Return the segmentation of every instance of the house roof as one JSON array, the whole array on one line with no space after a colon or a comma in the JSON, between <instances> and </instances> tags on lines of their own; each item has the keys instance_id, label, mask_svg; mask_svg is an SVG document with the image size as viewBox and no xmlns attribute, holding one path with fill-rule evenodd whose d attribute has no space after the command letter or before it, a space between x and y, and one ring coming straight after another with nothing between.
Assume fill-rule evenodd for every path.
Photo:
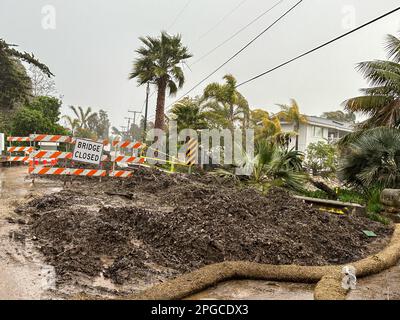
<instances>
[{"instance_id":1,"label":"house roof","mask_svg":"<svg viewBox=\"0 0 400 320\"><path fill-rule=\"evenodd\" d=\"M354 131L354 123L338 121L314 116L306 116L307 120L309 124L322 126L324 127L336 129L344 131L350 132Z\"/></svg>"},{"instance_id":2,"label":"house roof","mask_svg":"<svg viewBox=\"0 0 400 320\"><path fill-rule=\"evenodd\" d=\"M308 124L314 125L327 128L335 129L347 132L353 132L354 130L354 123L345 122L327 119L325 118L313 116L305 116L307 120ZM287 124L288 123L284 121L280 122L283 124Z\"/></svg>"}]
</instances>

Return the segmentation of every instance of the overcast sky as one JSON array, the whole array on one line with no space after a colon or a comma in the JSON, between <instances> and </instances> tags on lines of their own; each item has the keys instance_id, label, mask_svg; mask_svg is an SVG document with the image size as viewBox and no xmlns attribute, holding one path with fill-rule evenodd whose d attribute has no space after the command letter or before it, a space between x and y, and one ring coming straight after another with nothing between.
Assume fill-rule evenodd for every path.
<instances>
[{"instance_id":1,"label":"overcast sky","mask_svg":"<svg viewBox=\"0 0 400 320\"><path fill-rule=\"evenodd\" d=\"M35 56L48 65L54 74L59 93L63 95L63 111L67 111L67 105L91 106L95 110L102 108L108 111L113 125L119 126L125 124L128 109L141 111L144 101L146 88L137 86L135 80L127 81L137 49L140 45L139 36L158 35L161 30L182 34L183 41L194 55L189 64L225 40L279 0L112 0L0 0L0 36L10 43L18 44L20 50L34 52ZM303 113L310 115L319 115L325 111L340 109L340 104L347 98L357 95L359 88L366 85L361 75L355 71L355 64L360 61L385 58L384 39L387 33L397 34L400 29L400 13L398 12L336 43L240 88L252 108L262 108L272 112L277 111L276 103L286 103L291 97L297 100ZM359 25L399 6L399 0L305 0L298 7L233 60L191 94L200 94L208 82L220 81L224 74L231 73L241 82L331 38L349 30L353 23ZM284 0L281 4L231 41L200 62L185 70L187 82L178 97L211 72L297 1L293 0ZM56 29L44 29L42 25L44 16L42 10L45 5L54 6L56 14ZM149 118L155 113L155 94L150 101ZM175 100L168 98L167 105Z\"/></svg>"}]
</instances>

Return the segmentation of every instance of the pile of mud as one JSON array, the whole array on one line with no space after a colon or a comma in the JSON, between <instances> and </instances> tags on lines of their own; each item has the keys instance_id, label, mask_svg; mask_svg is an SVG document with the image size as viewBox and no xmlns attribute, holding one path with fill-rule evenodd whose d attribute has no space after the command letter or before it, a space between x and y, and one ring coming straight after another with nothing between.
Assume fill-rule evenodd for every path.
<instances>
[{"instance_id":1,"label":"pile of mud","mask_svg":"<svg viewBox=\"0 0 400 320\"><path fill-rule=\"evenodd\" d=\"M80 273L92 277L102 274L116 283L154 282L199 268L204 265L225 261L250 261L272 264L322 265L346 263L360 259L381 248L370 245L376 240L366 237L362 230L370 230L376 233L381 241L391 235L392 228L357 215L341 216L319 211L295 198L282 189L271 189L266 196L251 188L238 189L224 180L211 177L190 177L183 175L168 175L155 171L144 170L135 173L134 177L124 182L110 180L102 183L94 182L84 182L55 194L35 199L15 211L25 217L31 234L49 264L54 265L60 280L72 279L75 274Z\"/></svg>"}]
</instances>

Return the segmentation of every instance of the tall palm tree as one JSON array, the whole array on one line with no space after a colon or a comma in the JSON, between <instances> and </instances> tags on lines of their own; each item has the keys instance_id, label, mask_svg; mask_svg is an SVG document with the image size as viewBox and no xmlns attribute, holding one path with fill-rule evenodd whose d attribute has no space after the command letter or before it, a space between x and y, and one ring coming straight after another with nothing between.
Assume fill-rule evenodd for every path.
<instances>
[{"instance_id":1,"label":"tall palm tree","mask_svg":"<svg viewBox=\"0 0 400 320\"><path fill-rule=\"evenodd\" d=\"M185 79L182 67L186 60L193 56L188 51L187 47L183 46L180 34L172 36L163 31L160 37L155 38L150 36L139 38L144 45L135 51L140 56L134 61L133 70L129 76L129 79L137 78L138 85L143 85L148 83L152 83L156 85L158 91L156 113L155 128L162 129L164 126L164 117L166 92L168 88L169 95L175 95L179 88L183 87Z\"/></svg>"},{"instance_id":2,"label":"tall palm tree","mask_svg":"<svg viewBox=\"0 0 400 320\"><path fill-rule=\"evenodd\" d=\"M295 150L298 150L299 148L298 133L299 135L300 125L303 123L307 123L307 118L303 115L300 112L300 110L298 104L295 99L291 99L289 105L278 105L281 107L281 111L279 112L277 116L278 118L283 120L294 125L294 131L296 134L295 146Z\"/></svg>"},{"instance_id":3,"label":"tall palm tree","mask_svg":"<svg viewBox=\"0 0 400 320\"><path fill-rule=\"evenodd\" d=\"M357 65L357 68L364 76L372 87L360 89L363 95L349 99L343 103L347 111L359 112L370 117L359 126L364 129L382 126L396 127L400 127L400 39L392 35L387 35L386 40L386 48L389 61L383 60L378 60L362 62Z\"/></svg>"},{"instance_id":4,"label":"tall palm tree","mask_svg":"<svg viewBox=\"0 0 400 320\"><path fill-rule=\"evenodd\" d=\"M77 108L74 106L69 106L70 110L72 110L74 114L75 114L79 129L88 129L88 123L92 117L93 118L97 116L97 114L96 113L92 113L92 109L89 107L85 110L80 106L77 107Z\"/></svg>"},{"instance_id":5,"label":"tall palm tree","mask_svg":"<svg viewBox=\"0 0 400 320\"><path fill-rule=\"evenodd\" d=\"M171 116L171 119L177 121L178 131L185 129L192 129L196 130L203 129L207 128L207 123L205 120L205 116L201 109L200 102L198 98L192 98L186 97L176 103L172 108L170 112Z\"/></svg>"},{"instance_id":6,"label":"tall palm tree","mask_svg":"<svg viewBox=\"0 0 400 320\"><path fill-rule=\"evenodd\" d=\"M250 115L250 111L248 103L244 96L236 90L237 80L231 75L226 75L222 78L225 80L225 84L213 83L209 84L204 91L204 97L206 114L210 121L219 126L233 130L236 122L241 121L243 129L248 126Z\"/></svg>"}]
</instances>

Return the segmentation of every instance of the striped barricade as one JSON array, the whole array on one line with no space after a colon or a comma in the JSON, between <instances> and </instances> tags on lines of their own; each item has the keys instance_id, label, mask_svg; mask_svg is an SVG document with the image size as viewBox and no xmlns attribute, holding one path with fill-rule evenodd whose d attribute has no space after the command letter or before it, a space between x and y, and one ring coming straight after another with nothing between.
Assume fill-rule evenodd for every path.
<instances>
[{"instance_id":1,"label":"striped barricade","mask_svg":"<svg viewBox=\"0 0 400 320\"><path fill-rule=\"evenodd\" d=\"M144 146L141 142L133 141L121 141L115 140L117 141L113 141L112 145L116 148L129 149L139 149L143 147Z\"/></svg>"},{"instance_id":2,"label":"striped barricade","mask_svg":"<svg viewBox=\"0 0 400 320\"><path fill-rule=\"evenodd\" d=\"M11 162L24 162L24 163L29 159L28 154L32 153L35 149L31 146L12 146L12 143L19 142L30 142L30 138L28 137L7 137L7 140L11 146L7 147L7 151L9 154L6 159L6 161ZM17 153L18 154L13 154L13 153Z\"/></svg>"},{"instance_id":3,"label":"striped barricade","mask_svg":"<svg viewBox=\"0 0 400 320\"><path fill-rule=\"evenodd\" d=\"M110 177L125 178L131 177L133 174L133 172L131 171L126 171L117 170L113 171L110 171L109 175Z\"/></svg>"},{"instance_id":4,"label":"striped barricade","mask_svg":"<svg viewBox=\"0 0 400 320\"><path fill-rule=\"evenodd\" d=\"M29 173L33 175L69 175L69 170L71 169L65 168L59 168L45 167L41 167L33 168L35 167L30 167L29 169Z\"/></svg>"},{"instance_id":5,"label":"striped barricade","mask_svg":"<svg viewBox=\"0 0 400 320\"><path fill-rule=\"evenodd\" d=\"M145 162L145 158L140 157L136 157L132 156L133 157L125 156L112 156L111 160L112 162L121 163L137 163L141 164Z\"/></svg>"},{"instance_id":6,"label":"striped barricade","mask_svg":"<svg viewBox=\"0 0 400 320\"><path fill-rule=\"evenodd\" d=\"M113 162L113 169L112 171L118 172L115 167L116 163L133 164L142 164L145 162L145 158L136 156L115 155L111 157L111 161ZM146 146L142 143L138 141L129 141L131 140L123 141L116 140L111 143L114 148L115 153L118 154L117 150L120 149L127 149L138 150Z\"/></svg>"},{"instance_id":7,"label":"striped barricade","mask_svg":"<svg viewBox=\"0 0 400 320\"><path fill-rule=\"evenodd\" d=\"M23 156L25 157L19 156L8 156L7 158L6 156L6 161L11 162L26 162L30 160L29 156Z\"/></svg>"},{"instance_id":8,"label":"striped barricade","mask_svg":"<svg viewBox=\"0 0 400 320\"><path fill-rule=\"evenodd\" d=\"M45 158L48 159L70 159L72 158L72 154L71 152L51 151L36 151L30 154L30 158L41 159Z\"/></svg>"},{"instance_id":9,"label":"striped barricade","mask_svg":"<svg viewBox=\"0 0 400 320\"><path fill-rule=\"evenodd\" d=\"M72 139L70 136L53 135L39 134L33 134L31 135L30 136L30 140L36 142L52 142L67 143L71 143Z\"/></svg>"},{"instance_id":10,"label":"striped barricade","mask_svg":"<svg viewBox=\"0 0 400 320\"><path fill-rule=\"evenodd\" d=\"M43 167L39 167L35 168L31 167L29 169L29 173L33 175L62 175L75 176L98 177L104 177L107 175L107 171L105 170L89 169L69 168L65 168Z\"/></svg>"},{"instance_id":11,"label":"striped barricade","mask_svg":"<svg viewBox=\"0 0 400 320\"><path fill-rule=\"evenodd\" d=\"M10 142L31 142L30 137L7 137L7 141Z\"/></svg>"},{"instance_id":12,"label":"striped barricade","mask_svg":"<svg viewBox=\"0 0 400 320\"><path fill-rule=\"evenodd\" d=\"M186 165L191 166L198 163L198 149L199 147L197 139L190 139L187 143L187 150L185 154L185 159Z\"/></svg>"},{"instance_id":13,"label":"striped barricade","mask_svg":"<svg viewBox=\"0 0 400 320\"><path fill-rule=\"evenodd\" d=\"M14 152L21 152L30 153L34 151L34 148L32 147L24 147L12 146L14 147L9 147L7 148L7 152L13 153Z\"/></svg>"},{"instance_id":14,"label":"striped barricade","mask_svg":"<svg viewBox=\"0 0 400 320\"><path fill-rule=\"evenodd\" d=\"M78 176L97 177L104 177L107 175L107 171L106 170L88 169L69 169L69 175L74 176Z\"/></svg>"},{"instance_id":15,"label":"striped barricade","mask_svg":"<svg viewBox=\"0 0 400 320\"><path fill-rule=\"evenodd\" d=\"M30 155L31 158L40 159L46 158L47 159L72 159L72 155L74 155L70 152L52 151L36 151L31 154ZM108 160L108 156L103 154L101 162L102 161L106 161Z\"/></svg>"}]
</instances>

